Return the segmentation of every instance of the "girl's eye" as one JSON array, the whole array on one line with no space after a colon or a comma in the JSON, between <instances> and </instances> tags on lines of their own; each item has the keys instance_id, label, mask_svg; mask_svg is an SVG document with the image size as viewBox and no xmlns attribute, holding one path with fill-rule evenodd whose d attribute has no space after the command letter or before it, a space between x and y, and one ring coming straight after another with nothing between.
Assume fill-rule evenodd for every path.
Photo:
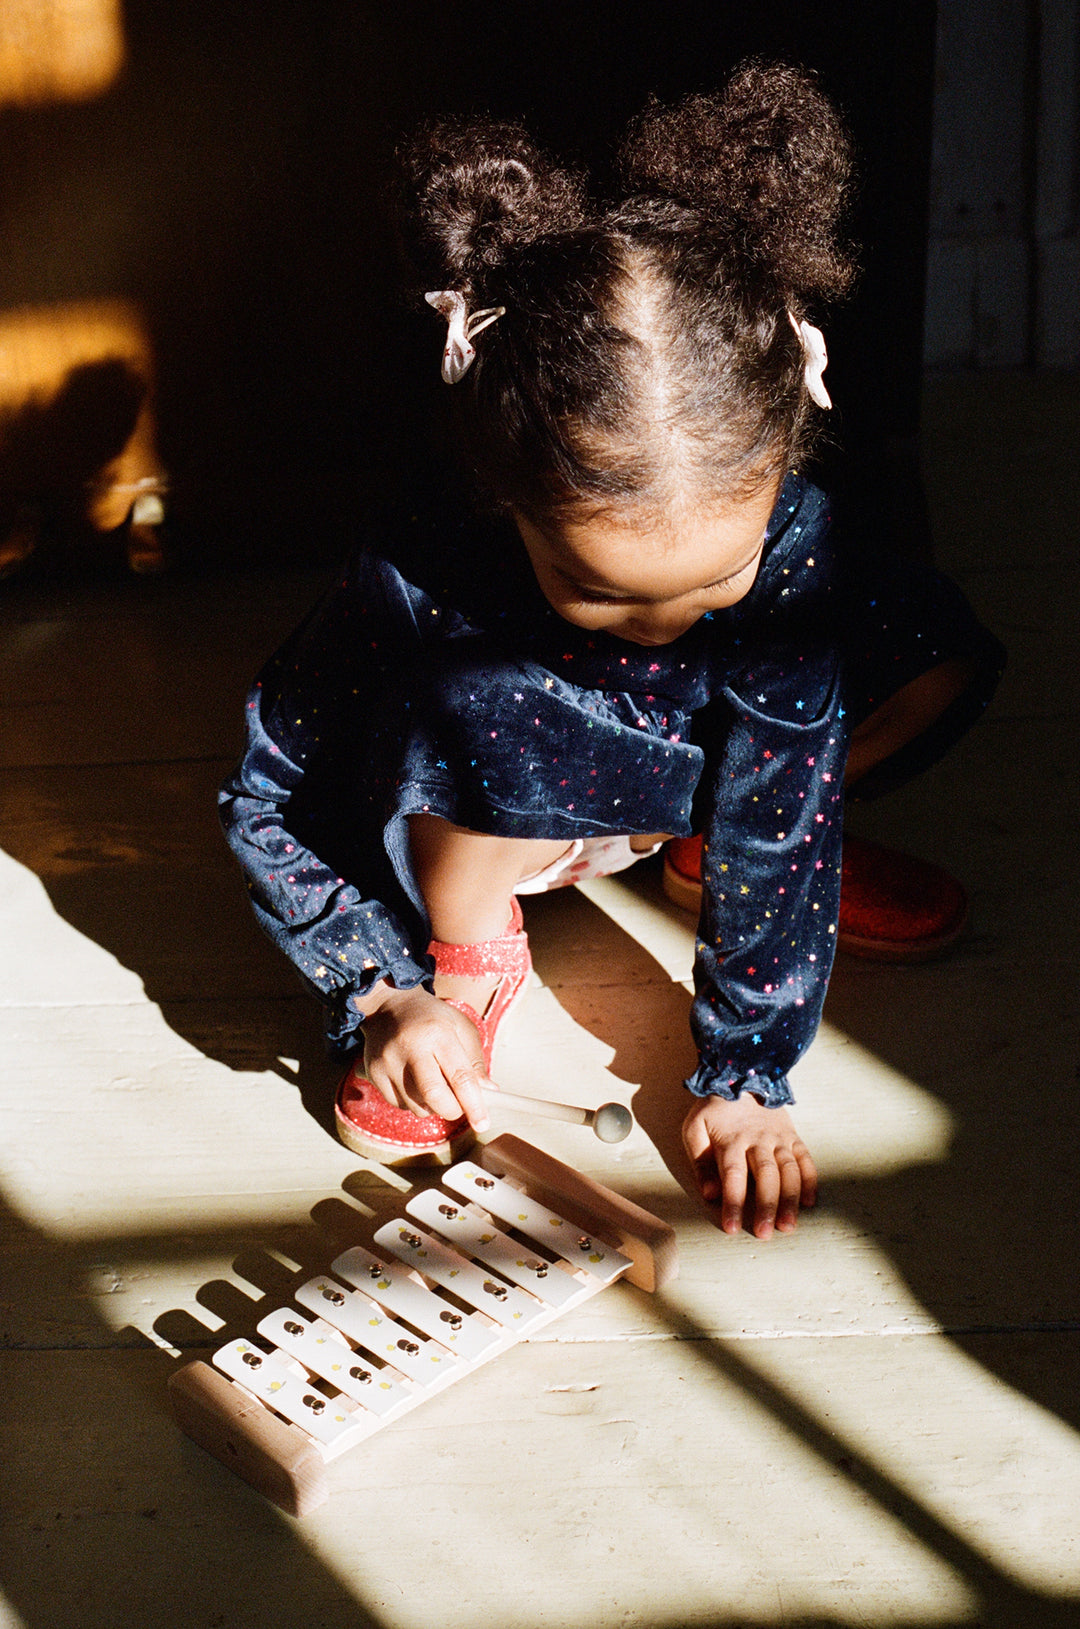
<instances>
[{"instance_id":1,"label":"girl's eye","mask_svg":"<svg viewBox=\"0 0 1080 1629\"><path fill-rule=\"evenodd\" d=\"M704 592L708 593L721 592L740 580L757 567L759 558L756 556L742 567L724 579L710 585Z\"/></svg>"},{"instance_id":2,"label":"girl's eye","mask_svg":"<svg viewBox=\"0 0 1080 1629\"><path fill-rule=\"evenodd\" d=\"M612 596L599 591L591 590L579 584L556 569L555 576L564 593L578 603L601 605L620 603Z\"/></svg>"},{"instance_id":3,"label":"girl's eye","mask_svg":"<svg viewBox=\"0 0 1080 1629\"><path fill-rule=\"evenodd\" d=\"M710 586L710 591L722 590L746 574L757 563L756 559L747 562L736 571Z\"/></svg>"}]
</instances>

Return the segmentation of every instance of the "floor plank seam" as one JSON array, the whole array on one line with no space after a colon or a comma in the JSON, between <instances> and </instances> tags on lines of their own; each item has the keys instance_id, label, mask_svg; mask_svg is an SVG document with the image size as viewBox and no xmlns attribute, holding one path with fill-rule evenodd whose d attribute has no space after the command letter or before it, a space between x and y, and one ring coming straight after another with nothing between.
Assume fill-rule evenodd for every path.
<instances>
[{"instance_id":1,"label":"floor plank seam","mask_svg":"<svg viewBox=\"0 0 1080 1629\"><path fill-rule=\"evenodd\" d=\"M596 1334L578 1336L560 1331L545 1338L552 1343L581 1345L594 1344L620 1344L671 1341L708 1344L788 1340L889 1340L914 1336L968 1337L978 1335L1015 1335L1080 1333L1080 1319L1057 1322L1030 1322L1014 1324L941 1324L928 1322L909 1325L889 1325L874 1329L846 1329L722 1330L702 1334L674 1331L637 1332L611 1335Z\"/></svg>"},{"instance_id":2,"label":"floor plank seam","mask_svg":"<svg viewBox=\"0 0 1080 1629\"><path fill-rule=\"evenodd\" d=\"M674 1343L705 1346L726 1345L774 1340L889 1340L917 1336L969 1337L981 1336L1020 1337L1032 1335L1080 1334L1080 1320L1042 1323L915 1326L908 1328L892 1327L876 1330L837 1331L807 1330L775 1331L723 1331L710 1334L693 1334L676 1331L629 1332L608 1335L555 1332L519 1342L519 1346L623 1346ZM147 1338L140 1342L35 1343L0 1345L0 1355L44 1355L175 1351L182 1355L212 1352L222 1344L223 1334L212 1331L207 1340L176 1345Z\"/></svg>"}]
</instances>

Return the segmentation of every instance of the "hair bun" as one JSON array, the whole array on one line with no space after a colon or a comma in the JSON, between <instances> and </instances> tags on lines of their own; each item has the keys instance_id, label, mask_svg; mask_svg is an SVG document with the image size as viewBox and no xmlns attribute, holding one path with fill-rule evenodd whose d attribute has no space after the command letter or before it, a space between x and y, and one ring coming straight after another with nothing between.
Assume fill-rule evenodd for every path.
<instances>
[{"instance_id":1,"label":"hair bun","mask_svg":"<svg viewBox=\"0 0 1080 1629\"><path fill-rule=\"evenodd\" d=\"M422 281L429 287L443 286L481 293L489 275L518 249L546 235L578 226L584 217L584 190L576 178L550 161L521 127L501 121L443 121L422 131L399 155L404 188L403 225L408 247Z\"/></svg>"},{"instance_id":2,"label":"hair bun","mask_svg":"<svg viewBox=\"0 0 1080 1629\"><path fill-rule=\"evenodd\" d=\"M772 270L779 283L797 299L842 294L855 273L851 255L836 244L837 227L847 198L852 166L851 143L840 117L808 71L781 64L754 60L741 65L722 94L695 94L672 108L652 104L632 127L623 152L623 171L628 185L643 194L675 200L714 227L736 249Z\"/></svg>"}]
</instances>

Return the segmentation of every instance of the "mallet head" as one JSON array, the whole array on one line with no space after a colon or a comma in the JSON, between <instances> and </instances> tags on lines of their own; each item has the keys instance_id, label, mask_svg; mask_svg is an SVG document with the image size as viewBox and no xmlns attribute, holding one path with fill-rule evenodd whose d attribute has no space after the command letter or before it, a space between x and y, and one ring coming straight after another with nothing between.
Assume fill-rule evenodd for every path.
<instances>
[{"instance_id":1,"label":"mallet head","mask_svg":"<svg viewBox=\"0 0 1080 1629\"><path fill-rule=\"evenodd\" d=\"M597 1138L606 1143L615 1143L624 1140L633 1129L634 1121L630 1111L623 1103L609 1102L595 1110L592 1120L592 1127Z\"/></svg>"}]
</instances>

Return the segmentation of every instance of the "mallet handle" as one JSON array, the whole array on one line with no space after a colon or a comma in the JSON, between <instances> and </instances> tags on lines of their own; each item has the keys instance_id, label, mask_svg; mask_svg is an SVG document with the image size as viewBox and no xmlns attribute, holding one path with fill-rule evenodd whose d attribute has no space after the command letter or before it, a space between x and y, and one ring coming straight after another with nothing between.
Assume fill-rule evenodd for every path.
<instances>
[{"instance_id":1,"label":"mallet handle","mask_svg":"<svg viewBox=\"0 0 1080 1629\"><path fill-rule=\"evenodd\" d=\"M500 1102L511 1108L540 1116L581 1125L592 1126L595 1119L595 1111L558 1102L514 1093L500 1089L491 1095L493 1103Z\"/></svg>"}]
</instances>

